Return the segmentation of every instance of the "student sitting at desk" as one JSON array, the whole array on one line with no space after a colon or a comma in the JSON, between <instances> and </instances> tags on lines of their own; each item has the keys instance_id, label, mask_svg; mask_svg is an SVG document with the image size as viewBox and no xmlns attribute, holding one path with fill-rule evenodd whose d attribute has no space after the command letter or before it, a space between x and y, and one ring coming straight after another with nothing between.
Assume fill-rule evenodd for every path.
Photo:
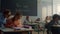
<instances>
[{"instance_id":1,"label":"student sitting at desk","mask_svg":"<svg viewBox=\"0 0 60 34\"><path fill-rule=\"evenodd\" d=\"M29 16L26 16L26 19L24 20L24 24L26 24L30 23Z\"/></svg>"},{"instance_id":2,"label":"student sitting at desk","mask_svg":"<svg viewBox=\"0 0 60 34\"><path fill-rule=\"evenodd\" d=\"M38 18L35 20L35 24L36 23L40 24L38 26L39 30L43 30L43 26L42 28L40 18Z\"/></svg>"},{"instance_id":3,"label":"student sitting at desk","mask_svg":"<svg viewBox=\"0 0 60 34\"><path fill-rule=\"evenodd\" d=\"M17 13L16 13L14 17L12 19L8 20L6 24L5 23L5 27L9 27L7 28L11 27L9 28L14 27L23 27L21 20L22 16L21 14Z\"/></svg>"},{"instance_id":4,"label":"student sitting at desk","mask_svg":"<svg viewBox=\"0 0 60 34\"><path fill-rule=\"evenodd\" d=\"M0 27L4 27L4 24L6 24L6 21L9 19L11 19L11 11L7 9L5 10L4 11L1 17L0 18Z\"/></svg>"},{"instance_id":5,"label":"student sitting at desk","mask_svg":"<svg viewBox=\"0 0 60 34\"><path fill-rule=\"evenodd\" d=\"M58 20L59 22L59 15L55 14L54 16L53 14L53 19L48 25L48 26L50 29L52 33L53 34L60 34L60 28L57 28L52 25L59 25Z\"/></svg>"},{"instance_id":6,"label":"student sitting at desk","mask_svg":"<svg viewBox=\"0 0 60 34\"><path fill-rule=\"evenodd\" d=\"M37 18L35 21L35 23L40 23L40 18Z\"/></svg>"},{"instance_id":7,"label":"student sitting at desk","mask_svg":"<svg viewBox=\"0 0 60 34\"><path fill-rule=\"evenodd\" d=\"M47 34L50 34L50 31L48 27L48 23L50 23L51 19L52 21L51 16L47 16L45 20L45 27L47 30Z\"/></svg>"}]
</instances>

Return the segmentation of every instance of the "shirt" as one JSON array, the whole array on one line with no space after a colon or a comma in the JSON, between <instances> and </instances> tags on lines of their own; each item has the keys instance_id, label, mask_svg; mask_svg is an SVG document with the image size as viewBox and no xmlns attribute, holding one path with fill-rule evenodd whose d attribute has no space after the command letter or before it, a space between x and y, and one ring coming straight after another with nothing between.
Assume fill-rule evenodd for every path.
<instances>
[{"instance_id":1,"label":"shirt","mask_svg":"<svg viewBox=\"0 0 60 34\"><path fill-rule=\"evenodd\" d=\"M4 18L3 13L0 18L0 27L4 27L4 24L6 24L7 18ZM10 15L9 19L13 18L11 17Z\"/></svg>"},{"instance_id":2,"label":"shirt","mask_svg":"<svg viewBox=\"0 0 60 34\"><path fill-rule=\"evenodd\" d=\"M3 26L6 22L6 18L3 17L5 16L1 16L0 19L0 27L4 27Z\"/></svg>"},{"instance_id":3,"label":"shirt","mask_svg":"<svg viewBox=\"0 0 60 34\"><path fill-rule=\"evenodd\" d=\"M24 22L24 24L26 24L30 23L30 19L29 21L25 19Z\"/></svg>"}]
</instances>

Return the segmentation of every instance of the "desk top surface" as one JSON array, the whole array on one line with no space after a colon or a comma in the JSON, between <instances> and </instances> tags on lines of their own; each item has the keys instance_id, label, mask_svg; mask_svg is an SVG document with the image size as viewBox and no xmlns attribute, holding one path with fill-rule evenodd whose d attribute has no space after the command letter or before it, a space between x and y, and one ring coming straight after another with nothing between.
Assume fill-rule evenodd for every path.
<instances>
[{"instance_id":1,"label":"desk top surface","mask_svg":"<svg viewBox=\"0 0 60 34\"><path fill-rule=\"evenodd\" d=\"M6 32L16 32L27 31L33 31L33 29L23 28L19 29L7 28L0 28L1 31Z\"/></svg>"},{"instance_id":2,"label":"desk top surface","mask_svg":"<svg viewBox=\"0 0 60 34\"><path fill-rule=\"evenodd\" d=\"M60 25L53 25L53 27L60 27Z\"/></svg>"},{"instance_id":3,"label":"desk top surface","mask_svg":"<svg viewBox=\"0 0 60 34\"><path fill-rule=\"evenodd\" d=\"M37 25L39 23L26 23L29 25Z\"/></svg>"}]
</instances>

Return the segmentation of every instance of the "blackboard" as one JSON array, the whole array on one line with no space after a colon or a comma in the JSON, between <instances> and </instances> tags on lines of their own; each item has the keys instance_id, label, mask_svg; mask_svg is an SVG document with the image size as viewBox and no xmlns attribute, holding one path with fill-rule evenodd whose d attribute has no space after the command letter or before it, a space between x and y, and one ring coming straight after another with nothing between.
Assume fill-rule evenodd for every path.
<instances>
[{"instance_id":1,"label":"blackboard","mask_svg":"<svg viewBox=\"0 0 60 34\"><path fill-rule=\"evenodd\" d=\"M0 1L0 13L1 11L1 0Z\"/></svg>"},{"instance_id":2,"label":"blackboard","mask_svg":"<svg viewBox=\"0 0 60 34\"><path fill-rule=\"evenodd\" d=\"M26 16L37 16L37 0L2 0L2 10L3 8L7 9L5 8L11 9L13 14L17 11L22 12L23 15Z\"/></svg>"}]
</instances>

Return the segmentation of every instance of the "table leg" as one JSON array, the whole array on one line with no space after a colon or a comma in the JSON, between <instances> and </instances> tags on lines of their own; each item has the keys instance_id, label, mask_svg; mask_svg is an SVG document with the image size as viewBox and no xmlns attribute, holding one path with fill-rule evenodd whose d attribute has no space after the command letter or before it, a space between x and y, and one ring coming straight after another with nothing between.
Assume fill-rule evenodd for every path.
<instances>
[{"instance_id":1,"label":"table leg","mask_svg":"<svg viewBox=\"0 0 60 34\"><path fill-rule=\"evenodd\" d=\"M38 30L38 34L41 34L39 32L39 28Z\"/></svg>"},{"instance_id":2,"label":"table leg","mask_svg":"<svg viewBox=\"0 0 60 34\"><path fill-rule=\"evenodd\" d=\"M39 28L40 30L39 25L38 23L37 27L38 26L38 34L41 34L39 32L40 32Z\"/></svg>"},{"instance_id":3,"label":"table leg","mask_svg":"<svg viewBox=\"0 0 60 34\"><path fill-rule=\"evenodd\" d=\"M32 31L29 31L28 34L32 34Z\"/></svg>"},{"instance_id":4,"label":"table leg","mask_svg":"<svg viewBox=\"0 0 60 34\"><path fill-rule=\"evenodd\" d=\"M27 33L30 34L30 33L31 32Z\"/></svg>"}]
</instances>

